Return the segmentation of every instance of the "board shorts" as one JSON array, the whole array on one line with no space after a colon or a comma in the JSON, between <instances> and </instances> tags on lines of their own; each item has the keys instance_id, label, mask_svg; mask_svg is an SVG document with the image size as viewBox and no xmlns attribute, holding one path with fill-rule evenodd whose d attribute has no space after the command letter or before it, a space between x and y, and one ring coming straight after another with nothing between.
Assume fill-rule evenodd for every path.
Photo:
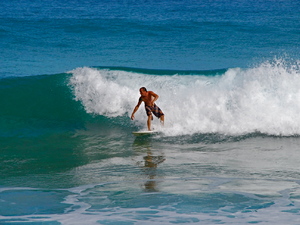
<instances>
[{"instance_id":1,"label":"board shorts","mask_svg":"<svg viewBox=\"0 0 300 225\"><path fill-rule=\"evenodd\" d=\"M152 112L157 118L159 118L164 115L164 114L160 108L155 104L153 105L155 106L146 106L145 104L145 108L147 116L150 116Z\"/></svg>"}]
</instances>

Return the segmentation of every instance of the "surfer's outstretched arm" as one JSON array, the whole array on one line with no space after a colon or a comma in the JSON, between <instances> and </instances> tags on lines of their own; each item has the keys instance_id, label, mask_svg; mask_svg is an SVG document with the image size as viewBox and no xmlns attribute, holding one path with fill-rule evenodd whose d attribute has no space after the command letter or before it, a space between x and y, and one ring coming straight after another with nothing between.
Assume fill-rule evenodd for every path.
<instances>
[{"instance_id":1,"label":"surfer's outstretched arm","mask_svg":"<svg viewBox=\"0 0 300 225\"><path fill-rule=\"evenodd\" d=\"M140 98L132 113L131 118L133 121L135 117L134 116L134 115L139 108L140 105L142 101L141 98Z\"/></svg>"}]
</instances>

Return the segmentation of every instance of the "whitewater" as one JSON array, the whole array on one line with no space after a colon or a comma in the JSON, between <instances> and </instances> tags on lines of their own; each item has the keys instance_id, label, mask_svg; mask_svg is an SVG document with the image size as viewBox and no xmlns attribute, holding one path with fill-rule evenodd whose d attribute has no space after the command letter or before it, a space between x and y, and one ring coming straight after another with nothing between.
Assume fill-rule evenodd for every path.
<instances>
[{"instance_id":1,"label":"whitewater","mask_svg":"<svg viewBox=\"0 0 300 225\"><path fill-rule=\"evenodd\" d=\"M70 85L73 89L76 100L80 101L88 113L105 116L110 118L124 116L129 117L139 98L139 88L144 86L161 96L157 103L163 110L166 115L166 126L162 130L165 135L182 135L202 133L219 133L229 135L240 135L257 132L270 135L283 136L300 135L300 120L297 115L300 109L300 91L298 87L299 79L299 62L289 66L284 60L275 60L263 63L255 67L246 69L238 68L232 68L221 74L204 75L200 73L191 75L183 75L179 72L173 75L158 75L108 69L86 68L79 68L69 73L73 74L70 80ZM144 110L140 110L136 117L136 126L145 127L145 119ZM157 129L161 129L157 124Z\"/></svg>"}]
</instances>

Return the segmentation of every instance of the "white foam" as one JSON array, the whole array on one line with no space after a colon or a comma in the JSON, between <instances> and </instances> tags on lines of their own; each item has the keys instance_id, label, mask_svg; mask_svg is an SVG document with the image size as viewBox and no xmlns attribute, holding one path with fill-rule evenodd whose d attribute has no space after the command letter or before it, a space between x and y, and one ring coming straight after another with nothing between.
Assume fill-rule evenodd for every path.
<instances>
[{"instance_id":1,"label":"white foam","mask_svg":"<svg viewBox=\"0 0 300 225\"><path fill-rule=\"evenodd\" d=\"M298 84L300 83L299 62L291 66L287 66L283 59L272 62L266 62L256 67L247 69L235 68L227 70L222 76L187 75L159 76L112 70L100 70L89 68L79 68L72 71L73 75L70 81L77 100L81 101L87 112L112 117L125 115L129 117L139 98L139 88L144 86L160 95L157 104L165 113L166 124L165 133L171 135L202 133L212 133L216 132L228 134L241 134L255 132L259 132L277 135L289 135L300 134L300 89ZM136 123L146 125L146 119L143 107L142 106L136 115Z\"/></svg>"}]
</instances>

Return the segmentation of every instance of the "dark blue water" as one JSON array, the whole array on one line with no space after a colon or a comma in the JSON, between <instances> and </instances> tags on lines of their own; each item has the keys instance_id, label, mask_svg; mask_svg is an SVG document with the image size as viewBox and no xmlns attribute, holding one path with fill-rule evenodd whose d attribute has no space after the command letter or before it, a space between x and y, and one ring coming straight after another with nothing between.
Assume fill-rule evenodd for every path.
<instances>
[{"instance_id":1,"label":"dark blue water","mask_svg":"<svg viewBox=\"0 0 300 225\"><path fill-rule=\"evenodd\" d=\"M131 0L115 1L79 1L4 1L0 3L1 21L0 27L1 43L1 76L50 74L63 72L82 66L120 66L155 69L176 69L197 70L216 69L236 67L250 67L255 64L278 57L287 56L297 60L299 49L299 1L246 1L242 0L228 1L161 1Z\"/></svg>"},{"instance_id":2,"label":"dark blue water","mask_svg":"<svg viewBox=\"0 0 300 225\"><path fill-rule=\"evenodd\" d=\"M118 1L72 0L61 1L14 0L0 2L0 175L0 224L127 224L300 224L300 174L298 170L299 161L300 109L299 73L300 7L299 1L226 1L180 1L128 0ZM132 131L146 129L146 116L142 106L135 115L135 121L130 121L130 115L138 100L140 86L144 86L160 95L157 103L165 113L165 126L161 128L158 120L153 120L153 128L160 131L157 136L133 137Z\"/></svg>"}]
</instances>

